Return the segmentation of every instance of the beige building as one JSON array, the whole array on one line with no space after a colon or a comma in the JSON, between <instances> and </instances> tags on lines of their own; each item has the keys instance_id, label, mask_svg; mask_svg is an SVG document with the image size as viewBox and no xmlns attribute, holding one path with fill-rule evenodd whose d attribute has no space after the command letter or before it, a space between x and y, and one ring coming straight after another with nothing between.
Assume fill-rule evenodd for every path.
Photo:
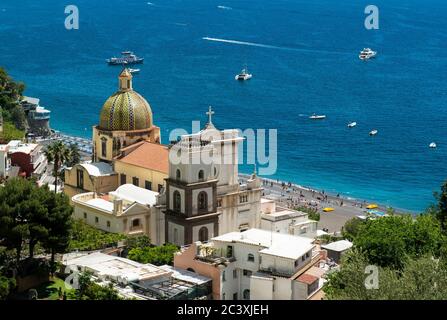
<instances>
[{"instance_id":1,"label":"beige building","mask_svg":"<svg viewBox=\"0 0 447 320\"><path fill-rule=\"evenodd\" d=\"M169 165L168 164L168 148L160 144L157 144L146 141L142 141L130 146L122 149L120 155L114 161L114 171L119 175L119 185L130 183L142 188L158 192L160 192L164 186L165 180L168 176Z\"/></svg>"},{"instance_id":2,"label":"beige building","mask_svg":"<svg viewBox=\"0 0 447 320\"><path fill-rule=\"evenodd\" d=\"M113 170L110 164L102 162L97 162L95 163L86 163L78 164L70 168L67 168L64 172L64 192L70 199L77 194L89 192L95 192L99 194L104 194L114 190L118 187L118 175Z\"/></svg>"},{"instance_id":3,"label":"beige building","mask_svg":"<svg viewBox=\"0 0 447 320\"><path fill-rule=\"evenodd\" d=\"M126 184L121 186L117 190L104 195L100 196L93 192L78 194L72 197L72 201L74 206L73 218L84 220L87 224L104 231L129 235L147 235L153 244L160 245L164 243L164 216L156 205L159 193L137 187L131 184Z\"/></svg>"}]
</instances>

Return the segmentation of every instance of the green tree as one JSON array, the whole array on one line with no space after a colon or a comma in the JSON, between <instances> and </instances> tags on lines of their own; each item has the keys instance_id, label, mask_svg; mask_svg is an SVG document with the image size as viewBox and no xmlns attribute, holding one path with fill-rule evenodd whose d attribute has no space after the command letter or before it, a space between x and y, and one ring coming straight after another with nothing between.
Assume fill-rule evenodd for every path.
<instances>
[{"instance_id":1,"label":"green tree","mask_svg":"<svg viewBox=\"0 0 447 320\"><path fill-rule=\"evenodd\" d=\"M81 251L102 249L108 246L112 246L117 245L119 241L125 240L127 237L122 234L111 233L99 230L85 223L84 221L76 219L72 223L72 229L70 237L70 244L69 246L70 250L79 250Z\"/></svg>"},{"instance_id":2,"label":"green tree","mask_svg":"<svg viewBox=\"0 0 447 320\"><path fill-rule=\"evenodd\" d=\"M80 163L81 159L80 152L78 146L75 144L70 144L69 147L69 161L68 159L67 164L70 168L71 167L79 163Z\"/></svg>"},{"instance_id":3,"label":"green tree","mask_svg":"<svg viewBox=\"0 0 447 320\"><path fill-rule=\"evenodd\" d=\"M0 276L0 300L5 300L9 295L11 291L15 286L16 285L15 280L16 279L10 278L5 277L1 275Z\"/></svg>"},{"instance_id":4,"label":"green tree","mask_svg":"<svg viewBox=\"0 0 447 320\"><path fill-rule=\"evenodd\" d=\"M347 221L344 226L342 230L342 234L344 238L348 239L349 241L353 241L355 237L359 234L361 228L365 221L359 218L355 217Z\"/></svg>"},{"instance_id":5,"label":"green tree","mask_svg":"<svg viewBox=\"0 0 447 320\"><path fill-rule=\"evenodd\" d=\"M435 196L438 201L438 204L436 209L435 212L436 217L439 221L444 232L447 232L447 181L441 186L441 190L439 193L435 193Z\"/></svg>"},{"instance_id":6,"label":"green tree","mask_svg":"<svg viewBox=\"0 0 447 320\"><path fill-rule=\"evenodd\" d=\"M154 247L139 247L131 249L128 254L128 258L135 261L146 264L147 263L153 264L157 266L167 264L172 265L175 253L179 251L179 248L175 245L169 243L162 246Z\"/></svg>"},{"instance_id":7,"label":"green tree","mask_svg":"<svg viewBox=\"0 0 447 320\"><path fill-rule=\"evenodd\" d=\"M55 193L57 193L57 189L59 172L60 167L65 163L70 160L70 150L66 147L62 141L56 141L49 145L48 145L44 153L49 162L53 162L54 166L53 174L55 178Z\"/></svg>"},{"instance_id":8,"label":"green tree","mask_svg":"<svg viewBox=\"0 0 447 320\"><path fill-rule=\"evenodd\" d=\"M18 130L26 130L27 126L27 122L25 113L23 109L20 105L15 105L10 112L11 116L11 120L12 120L15 126Z\"/></svg>"},{"instance_id":9,"label":"green tree","mask_svg":"<svg viewBox=\"0 0 447 320\"><path fill-rule=\"evenodd\" d=\"M110 282L107 286L102 286L92 281L92 274L88 272L84 272L80 274L78 279L79 283L79 289L77 289L75 294L75 298L79 300L122 300L117 291Z\"/></svg>"},{"instance_id":10,"label":"green tree","mask_svg":"<svg viewBox=\"0 0 447 320\"><path fill-rule=\"evenodd\" d=\"M45 190L48 196L45 200L44 205L47 207L49 212L47 220L45 224L48 230L48 235L43 242L44 247L51 253L50 267L52 274L55 270L55 254L60 253L64 253L69 248L72 223L72 215L73 209L69 202L68 198L64 193L56 194L50 193L48 189Z\"/></svg>"}]
</instances>

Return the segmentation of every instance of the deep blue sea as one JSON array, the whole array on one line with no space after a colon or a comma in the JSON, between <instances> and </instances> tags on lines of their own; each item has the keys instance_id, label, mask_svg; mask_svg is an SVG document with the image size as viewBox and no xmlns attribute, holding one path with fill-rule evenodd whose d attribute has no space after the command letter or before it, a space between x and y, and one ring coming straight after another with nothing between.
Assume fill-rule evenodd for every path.
<instances>
[{"instance_id":1,"label":"deep blue sea","mask_svg":"<svg viewBox=\"0 0 447 320\"><path fill-rule=\"evenodd\" d=\"M218 128L278 129L278 168L275 178L410 210L422 210L434 201L432 194L447 177L447 0L343 0L150 0L75 0L66 2L57 0L0 0L0 64L16 79L27 83L26 95L40 97L42 105L52 110L51 127L70 134L91 137L91 126L97 123L101 107L106 98L116 91L119 67L107 66L105 59L129 49L146 58L141 73L134 77L134 88L149 100L154 114L154 122L161 127L163 142L167 143L169 131L178 127L191 130L191 120L206 120L205 112L210 104L215 109L214 122ZM365 7L372 2L380 8L380 30L364 29ZM66 30L64 9L67 4L76 4L80 12L80 30ZM358 51L366 46L379 51L377 59L365 63L358 59ZM233 77L245 64L255 76L245 83L236 82ZM314 112L328 115L325 121L309 121L308 116ZM208 41L203 37L240 41L248 44ZM359 124L353 130L345 127L351 120ZM380 133L372 139L367 133L374 128ZM427 148L431 141L437 142L438 149ZM251 172L251 166L242 166L241 171Z\"/></svg>"}]
</instances>

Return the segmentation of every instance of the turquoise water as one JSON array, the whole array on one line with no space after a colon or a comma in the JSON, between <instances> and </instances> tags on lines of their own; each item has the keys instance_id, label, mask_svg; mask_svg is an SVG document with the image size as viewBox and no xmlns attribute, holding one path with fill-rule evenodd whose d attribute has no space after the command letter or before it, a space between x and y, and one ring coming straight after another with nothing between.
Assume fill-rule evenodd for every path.
<instances>
[{"instance_id":1,"label":"turquoise water","mask_svg":"<svg viewBox=\"0 0 447 320\"><path fill-rule=\"evenodd\" d=\"M366 30L363 26L365 6L371 3L362 0L328 1L274 0L152 0L153 5L141 0L74 1L80 9L80 30L68 31L64 28L64 3L56 0L1 0L0 8L0 62L13 76L27 83L27 95L41 97L41 104L52 110L52 127L67 133L90 137L92 125L97 123L102 102L116 90L119 67L108 67L104 60L124 50L132 50L146 58L140 74L135 76L134 86L151 104L156 124L161 127L163 142L167 143L169 131L180 126L190 130L192 120L204 120L208 104L216 110L214 121L219 128L278 128L278 163L277 178L354 197L367 199L410 210L421 210L433 201L432 193L447 176L447 118L446 107L447 53L446 19L447 5L446 1L373 1L380 8L380 30ZM356 56L362 47L370 47L379 51L377 60L363 63ZM237 83L233 76L246 62L254 76L249 82ZM202 37L208 37L259 44L255 45L208 41ZM327 120L316 122L307 119L313 112L327 114ZM356 121L358 127L348 130L346 123ZM367 133L378 128L379 134L372 139ZM434 150L427 148L435 140L439 147ZM241 171L251 171L250 167L242 165ZM218 9L219 4L233 9Z\"/></svg>"}]
</instances>

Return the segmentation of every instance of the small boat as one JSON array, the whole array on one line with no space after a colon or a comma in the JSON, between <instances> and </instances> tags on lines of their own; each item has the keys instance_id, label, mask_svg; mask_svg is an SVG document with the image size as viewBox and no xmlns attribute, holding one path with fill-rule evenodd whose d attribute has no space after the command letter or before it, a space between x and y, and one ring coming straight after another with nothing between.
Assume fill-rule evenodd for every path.
<instances>
[{"instance_id":1,"label":"small boat","mask_svg":"<svg viewBox=\"0 0 447 320\"><path fill-rule=\"evenodd\" d=\"M331 207L327 207L322 210L325 212L331 212L335 210L335 209Z\"/></svg>"},{"instance_id":2,"label":"small boat","mask_svg":"<svg viewBox=\"0 0 447 320\"><path fill-rule=\"evenodd\" d=\"M129 69L128 68L129 72L133 74L134 73L139 73L140 71L140 69L136 69L130 68Z\"/></svg>"},{"instance_id":3,"label":"small boat","mask_svg":"<svg viewBox=\"0 0 447 320\"><path fill-rule=\"evenodd\" d=\"M245 69L242 69L241 73L235 76L235 80L241 80L243 81L248 80L252 78L252 74L248 73L248 69L247 68L243 68Z\"/></svg>"},{"instance_id":4,"label":"small boat","mask_svg":"<svg viewBox=\"0 0 447 320\"><path fill-rule=\"evenodd\" d=\"M347 125L349 128L352 128L356 126L358 124L356 122L352 122Z\"/></svg>"},{"instance_id":5,"label":"small boat","mask_svg":"<svg viewBox=\"0 0 447 320\"><path fill-rule=\"evenodd\" d=\"M123 51L121 57L113 57L109 59L106 59L106 62L110 65L121 65L129 63L130 64L136 64L143 63L144 59L135 55L133 52L129 51Z\"/></svg>"},{"instance_id":6,"label":"small boat","mask_svg":"<svg viewBox=\"0 0 447 320\"><path fill-rule=\"evenodd\" d=\"M378 132L378 130L373 130L369 132L369 135L372 136L376 135Z\"/></svg>"},{"instance_id":7,"label":"small boat","mask_svg":"<svg viewBox=\"0 0 447 320\"><path fill-rule=\"evenodd\" d=\"M432 148L436 148L437 146L435 142L431 142L433 143L430 143L429 147Z\"/></svg>"},{"instance_id":8,"label":"small boat","mask_svg":"<svg viewBox=\"0 0 447 320\"><path fill-rule=\"evenodd\" d=\"M377 209L378 207L378 205L376 204L368 204L370 205L366 206L366 209Z\"/></svg>"},{"instance_id":9,"label":"small boat","mask_svg":"<svg viewBox=\"0 0 447 320\"><path fill-rule=\"evenodd\" d=\"M377 52L372 50L369 48L365 48L360 52L359 56L359 59L364 60L368 60L375 57L377 54Z\"/></svg>"},{"instance_id":10,"label":"small boat","mask_svg":"<svg viewBox=\"0 0 447 320\"><path fill-rule=\"evenodd\" d=\"M314 113L313 115L309 117L309 119L316 120L321 120L326 118L326 115L318 115Z\"/></svg>"}]
</instances>

